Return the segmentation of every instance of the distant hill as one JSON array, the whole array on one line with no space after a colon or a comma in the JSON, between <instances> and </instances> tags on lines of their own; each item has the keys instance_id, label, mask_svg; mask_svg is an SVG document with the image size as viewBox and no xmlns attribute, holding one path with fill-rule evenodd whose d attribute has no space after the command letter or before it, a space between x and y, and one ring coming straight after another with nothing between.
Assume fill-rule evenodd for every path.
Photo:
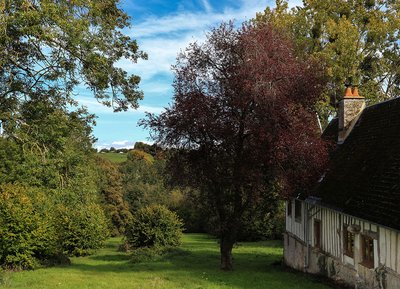
<instances>
[{"instance_id":1,"label":"distant hill","mask_svg":"<svg viewBox=\"0 0 400 289\"><path fill-rule=\"evenodd\" d=\"M103 158L111 161L112 162L117 163L121 163L127 160L127 153L122 153L108 152L106 153L97 153L97 155Z\"/></svg>"}]
</instances>

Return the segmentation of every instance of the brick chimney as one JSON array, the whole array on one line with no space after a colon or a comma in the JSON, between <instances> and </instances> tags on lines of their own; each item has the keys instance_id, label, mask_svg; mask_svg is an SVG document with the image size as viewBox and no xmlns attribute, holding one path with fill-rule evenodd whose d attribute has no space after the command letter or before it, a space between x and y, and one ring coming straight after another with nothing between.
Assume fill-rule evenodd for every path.
<instances>
[{"instance_id":1,"label":"brick chimney","mask_svg":"<svg viewBox=\"0 0 400 289\"><path fill-rule=\"evenodd\" d=\"M338 114L339 120L339 125L338 142L339 144L343 143L350 133L362 112L365 107L365 98L359 95L357 87L347 86L345 92L345 94L342 100L340 101Z\"/></svg>"}]
</instances>

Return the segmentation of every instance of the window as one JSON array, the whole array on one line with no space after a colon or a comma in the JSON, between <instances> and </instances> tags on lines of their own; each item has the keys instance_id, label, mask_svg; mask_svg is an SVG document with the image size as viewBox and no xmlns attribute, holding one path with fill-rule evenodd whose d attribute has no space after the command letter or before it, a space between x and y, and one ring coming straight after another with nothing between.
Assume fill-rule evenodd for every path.
<instances>
[{"instance_id":1,"label":"window","mask_svg":"<svg viewBox=\"0 0 400 289\"><path fill-rule=\"evenodd\" d=\"M355 234L349 231L348 230L348 226L346 225L344 225L343 233L343 237L344 245L343 243L344 250L344 254L352 258L354 258L354 250Z\"/></svg>"},{"instance_id":2,"label":"window","mask_svg":"<svg viewBox=\"0 0 400 289\"><path fill-rule=\"evenodd\" d=\"M367 267L369 268L373 268L374 266L374 240L370 236L362 235L361 238L362 261L362 264Z\"/></svg>"},{"instance_id":3,"label":"window","mask_svg":"<svg viewBox=\"0 0 400 289\"><path fill-rule=\"evenodd\" d=\"M297 200L295 200L295 221L300 222L301 222L302 216L302 205L301 201Z\"/></svg>"},{"instance_id":4,"label":"window","mask_svg":"<svg viewBox=\"0 0 400 289\"><path fill-rule=\"evenodd\" d=\"M288 217L291 217L292 215L292 200L288 200L290 201L287 201L287 213Z\"/></svg>"},{"instance_id":5,"label":"window","mask_svg":"<svg viewBox=\"0 0 400 289\"><path fill-rule=\"evenodd\" d=\"M321 222L320 220L314 219L314 247L319 248L321 248Z\"/></svg>"}]
</instances>

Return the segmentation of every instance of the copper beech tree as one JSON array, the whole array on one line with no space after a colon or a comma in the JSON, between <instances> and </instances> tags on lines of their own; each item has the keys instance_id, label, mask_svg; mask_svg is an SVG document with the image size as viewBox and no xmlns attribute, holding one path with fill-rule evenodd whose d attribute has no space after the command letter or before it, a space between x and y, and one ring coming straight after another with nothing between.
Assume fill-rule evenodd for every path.
<instances>
[{"instance_id":1,"label":"copper beech tree","mask_svg":"<svg viewBox=\"0 0 400 289\"><path fill-rule=\"evenodd\" d=\"M208 34L205 43L192 43L178 55L174 71L174 103L158 116L149 114L142 124L152 129L152 138L159 144L171 148L173 152L168 162L171 179L179 184L197 188L201 193L205 202L218 219L222 270L233 269L232 249L239 231L243 214L257 207L261 200L277 190L285 197L305 191L318 179L325 164L327 155L326 147L321 139L313 106L318 99L325 83L322 69L316 63L296 57L292 43L271 26L253 27L247 23L237 30L232 23L223 23Z\"/></svg>"}]
</instances>

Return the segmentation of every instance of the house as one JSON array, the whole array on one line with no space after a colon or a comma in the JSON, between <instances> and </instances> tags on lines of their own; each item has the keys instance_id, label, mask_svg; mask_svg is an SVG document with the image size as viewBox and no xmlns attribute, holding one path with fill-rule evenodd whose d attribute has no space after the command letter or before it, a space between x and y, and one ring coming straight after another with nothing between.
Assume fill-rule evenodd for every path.
<instances>
[{"instance_id":1,"label":"house","mask_svg":"<svg viewBox=\"0 0 400 289\"><path fill-rule=\"evenodd\" d=\"M305 272L322 274L358 288L400 289L400 97L365 108L365 99L359 96L357 89L348 88L339 106L338 117L332 120L323 134L324 139L337 139L337 144L330 154L330 165L309 197L300 196L286 203L286 229L284 241L284 261L289 266Z\"/></svg>"}]
</instances>

